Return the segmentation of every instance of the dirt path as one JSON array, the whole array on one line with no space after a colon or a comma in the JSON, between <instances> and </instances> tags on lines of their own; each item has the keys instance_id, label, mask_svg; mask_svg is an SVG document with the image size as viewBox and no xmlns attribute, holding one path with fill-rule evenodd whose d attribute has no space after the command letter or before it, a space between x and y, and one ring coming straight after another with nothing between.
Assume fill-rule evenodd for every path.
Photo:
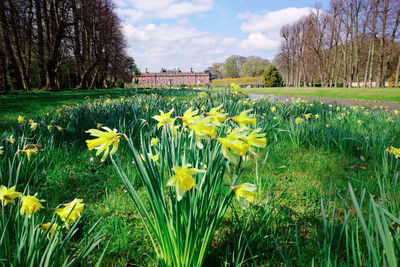
<instances>
[{"instance_id":1,"label":"dirt path","mask_svg":"<svg viewBox=\"0 0 400 267\"><path fill-rule=\"evenodd\" d=\"M285 101L287 98L290 102L292 99L296 100L299 98L309 101L317 100L321 101L325 103L333 104L337 104L349 106L355 106L374 107L374 106L378 107L382 106L383 107L387 107L391 110L400 110L400 102L384 101L374 101L370 100L350 99L336 98L314 97L303 96L283 95L275 95L253 94L248 93L249 98L254 98L258 99L264 97L272 97L273 100L278 101Z\"/></svg>"}]
</instances>

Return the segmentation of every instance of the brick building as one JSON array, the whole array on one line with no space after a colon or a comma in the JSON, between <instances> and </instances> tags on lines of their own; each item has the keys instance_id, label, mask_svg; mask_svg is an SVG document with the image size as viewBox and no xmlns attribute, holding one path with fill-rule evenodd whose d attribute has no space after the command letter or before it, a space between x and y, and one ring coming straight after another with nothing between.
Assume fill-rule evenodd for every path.
<instances>
[{"instance_id":1,"label":"brick building","mask_svg":"<svg viewBox=\"0 0 400 267\"><path fill-rule=\"evenodd\" d=\"M160 72L156 73L149 73L146 68L146 72L141 74L138 78L134 77L132 79L138 79L138 86L163 86L184 84L188 86L203 85L211 82L208 73L193 72L192 69L188 72L182 72L179 68L174 70L167 70L162 68Z\"/></svg>"}]
</instances>

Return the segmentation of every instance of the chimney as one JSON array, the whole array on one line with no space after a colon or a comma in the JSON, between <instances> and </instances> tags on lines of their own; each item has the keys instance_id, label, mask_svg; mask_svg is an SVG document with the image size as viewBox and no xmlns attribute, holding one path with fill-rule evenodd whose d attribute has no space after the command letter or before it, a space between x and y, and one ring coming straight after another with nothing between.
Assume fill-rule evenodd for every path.
<instances>
[{"instance_id":1,"label":"chimney","mask_svg":"<svg viewBox=\"0 0 400 267\"><path fill-rule=\"evenodd\" d=\"M193 73L192 67L191 69L190 67L190 72Z\"/></svg>"},{"instance_id":2,"label":"chimney","mask_svg":"<svg viewBox=\"0 0 400 267\"><path fill-rule=\"evenodd\" d=\"M145 72L148 73L148 68L145 68Z\"/></svg>"}]
</instances>

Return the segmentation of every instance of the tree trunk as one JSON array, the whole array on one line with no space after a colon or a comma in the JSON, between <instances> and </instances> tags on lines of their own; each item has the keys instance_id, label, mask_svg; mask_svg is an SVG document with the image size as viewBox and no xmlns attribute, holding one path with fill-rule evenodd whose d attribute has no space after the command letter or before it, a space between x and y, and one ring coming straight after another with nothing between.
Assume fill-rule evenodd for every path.
<instances>
[{"instance_id":1,"label":"tree trunk","mask_svg":"<svg viewBox=\"0 0 400 267\"><path fill-rule=\"evenodd\" d=\"M374 9L373 16L371 33L372 33L371 43L370 52L371 56L370 57L369 76L369 86L371 89L372 85L373 70L374 62L375 45L376 37L376 23L378 11L379 0L375 0L374 3Z\"/></svg>"}]
</instances>

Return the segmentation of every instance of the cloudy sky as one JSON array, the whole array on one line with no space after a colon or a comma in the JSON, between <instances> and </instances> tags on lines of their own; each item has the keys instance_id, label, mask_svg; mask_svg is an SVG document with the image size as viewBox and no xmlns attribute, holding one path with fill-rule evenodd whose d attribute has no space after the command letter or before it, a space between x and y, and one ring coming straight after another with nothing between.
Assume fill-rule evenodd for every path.
<instances>
[{"instance_id":1,"label":"cloudy sky","mask_svg":"<svg viewBox=\"0 0 400 267\"><path fill-rule=\"evenodd\" d=\"M231 55L258 56L272 60L278 50L280 41L279 32L281 26L292 23L301 17L308 14L311 8L317 1L322 9L328 9L329 0L115 0L116 10L122 20L123 28L129 47L128 54L133 57L141 70L158 71L163 67L168 69L179 68L184 71L188 71L192 67L194 71L202 71L215 62L222 62Z\"/></svg>"}]
</instances>

